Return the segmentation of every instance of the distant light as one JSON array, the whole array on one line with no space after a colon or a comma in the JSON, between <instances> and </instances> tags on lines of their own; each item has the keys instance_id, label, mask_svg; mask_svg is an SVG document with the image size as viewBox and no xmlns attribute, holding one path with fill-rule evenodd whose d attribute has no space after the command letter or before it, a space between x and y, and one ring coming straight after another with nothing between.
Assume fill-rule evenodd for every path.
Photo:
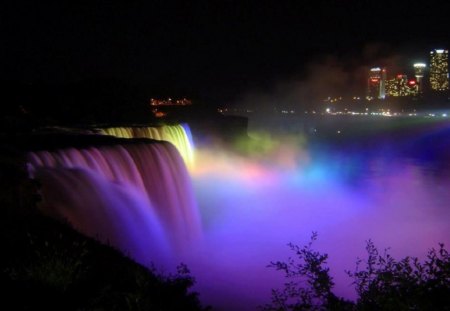
<instances>
[{"instance_id":1,"label":"distant light","mask_svg":"<svg viewBox=\"0 0 450 311\"><path fill-rule=\"evenodd\" d=\"M410 85L415 85L416 83L416 81L412 80L411 80L407 83Z\"/></svg>"},{"instance_id":2,"label":"distant light","mask_svg":"<svg viewBox=\"0 0 450 311\"><path fill-rule=\"evenodd\" d=\"M330 113L330 108L326 108L326 112L329 113Z\"/></svg>"},{"instance_id":3,"label":"distant light","mask_svg":"<svg viewBox=\"0 0 450 311\"><path fill-rule=\"evenodd\" d=\"M442 49L439 49L435 50L437 54L438 52L439 54L444 53L444 50Z\"/></svg>"},{"instance_id":4,"label":"distant light","mask_svg":"<svg viewBox=\"0 0 450 311\"><path fill-rule=\"evenodd\" d=\"M447 117L447 113L443 113L442 116L443 117Z\"/></svg>"},{"instance_id":5,"label":"distant light","mask_svg":"<svg viewBox=\"0 0 450 311\"><path fill-rule=\"evenodd\" d=\"M381 68L377 67L373 67L375 68L371 68L370 71L372 72L376 72L381 71Z\"/></svg>"},{"instance_id":6,"label":"distant light","mask_svg":"<svg viewBox=\"0 0 450 311\"><path fill-rule=\"evenodd\" d=\"M371 78L371 82L377 82L380 80L376 78Z\"/></svg>"},{"instance_id":7,"label":"distant light","mask_svg":"<svg viewBox=\"0 0 450 311\"><path fill-rule=\"evenodd\" d=\"M398 74L397 77L397 79L399 79L403 78L404 75L402 74Z\"/></svg>"},{"instance_id":8,"label":"distant light","mask_svg":"<svg viewBox=\"0 0 450 311\"><path fill-rule=\"evenodd\" d=\"M426 66L426 64L422 63L416 63L412 66L414 66L414 68L425 68Z\"/></svg>"}]
</instances>

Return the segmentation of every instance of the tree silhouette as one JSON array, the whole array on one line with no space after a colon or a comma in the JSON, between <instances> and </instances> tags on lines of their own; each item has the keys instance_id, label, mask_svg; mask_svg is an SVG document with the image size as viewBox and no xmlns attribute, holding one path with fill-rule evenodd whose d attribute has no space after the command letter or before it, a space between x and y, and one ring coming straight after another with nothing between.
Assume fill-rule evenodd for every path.
<instances>
[{"instance_id":1,"label":"tree silhouette","mask_svg":"<svg viewBox=\"0 0 450 311\"><path fill-rule=\"evenodd\" d=\"M334 283L327 266L328 255L313 250L312 245L317 238L317 233L313 232L311 240L307 245L300 247L291 243L287 245L295 253L296 258L291 257L284 261L273 261L267 266L283 272L288 280L284 285L284 289L272 289L271 303L264 305L259 309L267 311L302 310L450 310L450 256L443 244L439 244L439 248L429 250L424 262L420 262L418 258L408 256L398 261L391 256L386 248L381 254L371 240L366 241L367 260L357 259L356 271L347 271L348 276L353 279L353 283L359 298L354 302L338 297L332 292Z\"/></svg>"}]
</instances>

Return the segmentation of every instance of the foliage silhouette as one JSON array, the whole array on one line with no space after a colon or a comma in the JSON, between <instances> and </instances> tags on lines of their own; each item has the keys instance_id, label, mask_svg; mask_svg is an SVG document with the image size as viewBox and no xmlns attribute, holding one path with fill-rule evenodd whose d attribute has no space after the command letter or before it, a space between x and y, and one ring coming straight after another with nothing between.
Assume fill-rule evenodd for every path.
<instances>
[{"instance_id":1,"label":"foliage silhouette","mask_svg":"<svg viewBox=\"0 0 450 311\"><path fill-rule=\"evenodd\" d=\"M358 259L355 271L347 271L348 276L353 279L353 284L358 295L358 299L354 302L338 297L332 292L334 283L327 266L328 255L313 250L312 245L317 238L317 233L313 232L311 240L307 245L300 247L291 243L287 245L295 254L297 258L289 258L285 261L278 261L272 262L267 266L283 272L288 280L284 285L284 289L272 289L271 303L261 306L260 310L269 311L303 310L450 310L450 256L443 244L439 244L439 249L429 249L425 262L421 262L416 257L406 257L398 261L393 258L386 249L381 255L371 240L367 241L366 249L368 256L366 260Z\"/></svg>"},{"instance_id":2,"label":"foliage silhouette","mask_svg":"<svg viewBox=\"0 0 450 311\"><path fill-rule=\"evenodd\" d=\"M359 298L357 302L358 310L450 310L450 257L448 251L444 248L444 244L440 243L438 249L433 248L428 251L425 261L421 263L418 258L408 256L398 261L393 258L386 249L381 255L370 239L365 247L369 258L365 261L358 259L356 272L346 272L354 281ZM361 264L365 264L364 268L360 269Z\"/></svg>"},{"instance_id":3,"label":"foliage silhouette","mask_svg":"<svg viewBox=\"0 0 450 311\"><path fill-rule=\"evenodd\" d=\"M311 240L307 245L300 247L291 243L288 244L289 248L296 254L297 260L293 258L288 258L287 262L279 261L271 262L268 267L274 268L279 271L283 271L286 277L289 281L284 284L284 288L281 290L276 289L272 290L272 303L262 307L262 309L267 311L284 310L315 310L338 309L345 310L350 303L336 296L332 291L334 284L332 278L329 274L329 269L326 265L328 257L328 254L322 254L312 249L312 244L317 238L317 233L313 232Z\"/></svg>"}]
</instances>

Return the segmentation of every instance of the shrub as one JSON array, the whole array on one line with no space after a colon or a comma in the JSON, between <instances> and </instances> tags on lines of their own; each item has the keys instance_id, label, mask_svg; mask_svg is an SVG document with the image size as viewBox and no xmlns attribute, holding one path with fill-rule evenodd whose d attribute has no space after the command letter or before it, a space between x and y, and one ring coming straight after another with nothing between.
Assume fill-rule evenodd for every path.
<instances>
[{"instance_id":1,"label":"shrub","mask_svg":"<svg viewBox=\"0 0 450 311\"><path fill-rule=\"evenodd\" d=\"M317 234L313 232L310 243L302 247L288 243L289 248L295 253L296 258L290 258L286 261L272 262L267 266L283 272L288 280L284 285L283 289L272 289L271 303L260 307L265 311L300 310L450 310L450 256L443 244L439 244L439 248L429 250L426 259L422 264L417 257L406 257L398 261L389 254L387 248L381 255L371 240L367 241L366 250L368 255L366 260L358 259L355 272L347 271L348 276L352 278L358 297L355 303L336 296L332 291L334 283L327 266L328 255L312 250L312 244L317 238Z\"/></svg>"},{"instance_id":2,"label":"shrub","mask_svg":"<svg viewBox=\"0 0 450 311\"><path fill-rule=\"evenodd\" d=\"M450 310L450 257L448 251L444 248L444 244L439 244L439 249L431 248L422 264L417 257L406 257L398 261L393 258L386 249L381 255L370 239L365 247L368 254L367 261L357 260L356 272L346 272L353 280L358 296L357 304L358 310ZM361 264L365 264L364 268L360 269Z\"/></svg>"},{"instance_id":3,"label":"shrub","mask_svg":"<svg viewBox=\"0 0 450 311\"><path fill-rule=\"evenodd\" d=\"M271 262L268 267L274 268L279 271L283 271L286 278L290 281L285 283L282 290L272 289L272 303L262 307L262 310L268 311L283 310L325 310L334 309L347 310L350 303L336 296L332 291L334 284L332 277L329 274L329 269L326 265L328 257L328 254L322 254L312 249L312 244L317 238L317 233L313 233L310 241L307 245L300 247L291 243L287 245L296 255L298 259L288 258L287 262L279 261Z\"/></svg>"}]
</instances>

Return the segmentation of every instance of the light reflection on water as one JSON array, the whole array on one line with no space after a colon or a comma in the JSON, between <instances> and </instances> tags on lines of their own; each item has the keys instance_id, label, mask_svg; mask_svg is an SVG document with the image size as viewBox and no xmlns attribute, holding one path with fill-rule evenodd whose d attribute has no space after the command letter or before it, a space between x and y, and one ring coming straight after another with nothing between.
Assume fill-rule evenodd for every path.
<instances>
[{"instance_id":1,"label":"light reflection on water","mask_svg":"<svg viewBox=\"0 0 450 311\"><path fill-rule=\"evenodd\" d=\"M404 139L376 145L369 143L354 143L330 146L324 145L301 146L293 144L279 145L265 157L252 155L243 156L217 147L197 150L197 167L191 172L204 223L205 241L187 261L198 281L197 289L201 294L201 299L207 303L221 306L225 310L254 310L256 305L269 302L271 288L280 288L283 281L282 275L266 267L270 261L286 259L290 254L286 244L290 242L301 245L308 242L312 231L317 231L319 235L315 248L329 254L329 265L336 282L335 293L348 298L356 297L344 270L354 270L357 257L365 257L365 241L371 238L379 249L390 247L390 253L398 258L408 255L423 257L429 249L443 242L450 245L450 179L447 158L435 155L448 153L447 145L425 144L429 150L422 150L425 141L416 143ZM290 154L289 159L277 156L276 149ZM292 165L292 157L299 160Z\"/></svg>"}]
</instances>

